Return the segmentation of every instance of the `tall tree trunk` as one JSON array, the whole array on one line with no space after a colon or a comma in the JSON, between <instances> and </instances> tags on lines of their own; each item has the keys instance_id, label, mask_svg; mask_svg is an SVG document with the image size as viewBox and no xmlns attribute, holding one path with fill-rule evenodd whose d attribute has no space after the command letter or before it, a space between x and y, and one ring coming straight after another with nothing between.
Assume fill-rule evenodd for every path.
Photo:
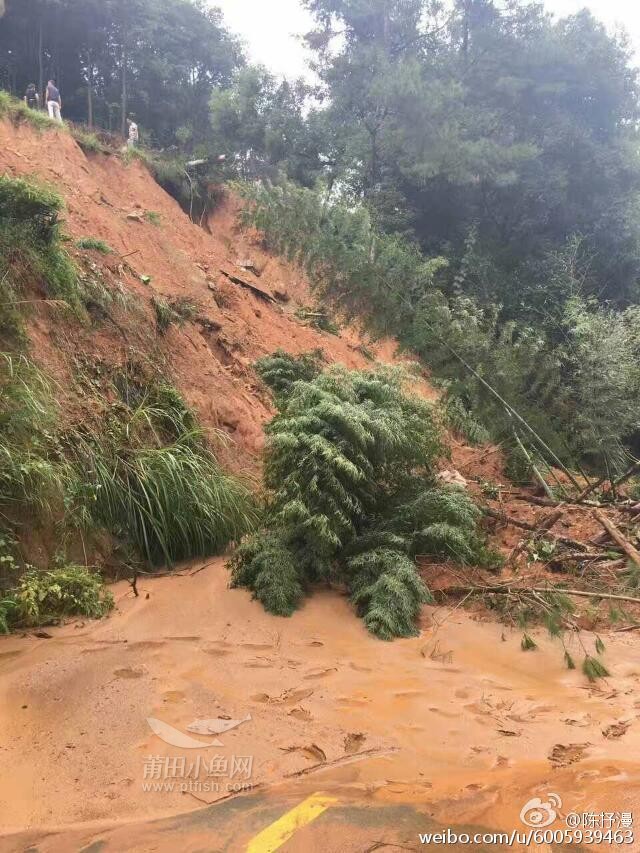
<instances>
[{"instance_id":1,"label":"tall tree trunk","mask_svg":"<svg viewBox=\"0 0 640 853\"><path fill-rule=\"evenodd\" d=\"M89 46L88 53L87 91L88 126L91 131L94 125L93 108L93 95L94 77L93 54L92 48Z\"/></svg>"},{"instance_id":2,"label":"tall tree trunk","mask_svg":"<svg viewBox=\"0 0 640 853\"><path fill-rule=\"evenodd\" d=\"M123 137L126 136L126 125L128 101L128 81L127 77L128 67L128 25L127 0L123 3L122 32L121 72L122 78L121 101L121 132Z\"/></svg>"},{"instance_id":3,"label":"tall tree trunk","mask_svg":"<svg viewBox=\"0 0 640 853\"><path fill-rule=\"evenodd\" d=\"M463 11L463 24L462 47L463 60L465 68L466 69L468 62L469 41L470 35L470 22L473 0L464 0Z\"/></svg>"},{"instance_id":4,"label":"tall tree trunk","mask_svg":"<svg viewBox=\"0 0 640 853\"><path fill-rule=\"evenodd\" d=\"M38 65L39 69L38 92L42 98L44 91L44 75L43 52L43 20L42 18L43 12L41 8L39 11L39 26L38 49Z\"/></svg>"}]
</instances>

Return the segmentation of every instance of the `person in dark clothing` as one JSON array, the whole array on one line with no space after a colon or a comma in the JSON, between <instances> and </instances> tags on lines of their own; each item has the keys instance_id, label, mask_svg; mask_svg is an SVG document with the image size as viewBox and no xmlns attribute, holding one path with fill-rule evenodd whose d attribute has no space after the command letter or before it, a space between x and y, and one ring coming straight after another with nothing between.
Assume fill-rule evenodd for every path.
<instances>
[{"instance_id":1,"label":"person in dark clothing","mask_svg":"<svg viewBox=\"0 0 640 853\"><path fill-rule=\"evenodd\" d=\"M35 85L36 84L30 83L27 88L25 93L24 100L25 104L30 108L35 110L39 109L40 105L40 98Z\"/></svg>"},{"instance_id":2,"label":"person in dark clothing","mask_svg":"<svg viewBox=\"0 0 640 853\"><path fill-rule=\"evenodd\" d=\"M61 111L62 105L60 93L55 84L55 81L49 79L45 95L45 100L50 118L62 123Z\"/></svg>"}]
</instances>

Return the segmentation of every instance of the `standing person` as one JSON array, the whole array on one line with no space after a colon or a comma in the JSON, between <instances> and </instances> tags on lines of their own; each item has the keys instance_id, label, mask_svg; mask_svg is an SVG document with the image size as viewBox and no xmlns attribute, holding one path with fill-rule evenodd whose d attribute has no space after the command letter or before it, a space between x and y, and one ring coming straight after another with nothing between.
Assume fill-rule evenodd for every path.
<instances>
[{"instance_id":1,"label":"standing person","mask_svg":"<svg viewBox=\"0 0 640 853\"><path fill-rule=\"evenodd\" d=\"M36 84L30 83L27 88L25 93L24 100L25 104L31 109L37 110L40 106L40 98L35 85Z\"/></svg>"},{"instance_id":2,"label":"standing person","mask_svg":"<svg viewBox=\"0 0 640 853\"><path fill-rule=\"evenodd\" d=\"M127 118L128 132L128 141L127 143L129 148L135 148L139 140L139 133L138 126L131 118Z\"/></svg>"},{"instance_id":3,"label":"standing person","mask_svg":"<svg viewBox=\"0 0 640 853\"><path fill-rule=\"evenodd\" d=\"M62 105L60 93L55 84L55 80L49 80L48 83L45 95L45 100L50 118L62 123L61 111Z\"/></svg>"}]
</instances>

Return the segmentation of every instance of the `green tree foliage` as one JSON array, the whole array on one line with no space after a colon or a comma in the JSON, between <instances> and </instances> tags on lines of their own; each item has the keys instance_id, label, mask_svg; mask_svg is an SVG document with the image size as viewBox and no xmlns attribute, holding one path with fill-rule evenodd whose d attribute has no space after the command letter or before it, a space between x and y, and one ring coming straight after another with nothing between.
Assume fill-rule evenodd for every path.
<instances>
[{"instance_id":1,"label":"green tree foliage","mask_svg":"<svg viewBox=\"0 0 640 853\"><path fill-rule=\"evenodd\" d=\"M323 353L319 350L312 351L296 357L279 348L272 355L264 357L256 362L255 368L260 377L276 396L286 398L291 392L294 383L298 381L312 381L322 370Z\"/></svg>"},{"instance_id":2,"label":"green tree foliage","mask_svg":"<svg viewBox=\"0 0 640 853\"><path fill-rule=\"evenodd\" d=\"M0 85L22 98L28 82L35 82L42 96L48 77L56 78L62 93L65 117L75 120L98 124L107 129L124 132L126 113L133 113L146 136L161 144L175 144L178 140L190 146L202 142L208 130L208 104L212 87L230 82L234 72L244 61L239 42L224 28L220 12L200 0L9 0L0 31Z\"/></svg>"},{"instance_id":3,"label":"green tree foliage","mask_svg":"<svg viewBox=\"0 0 640 853\"><path fill-rule=\"evenodd\" d=\"M638 83L628 43L610 35L587 11L554 22L540 4L517 0L505 6L490 0L457 0L452 9L424 0L306 0L318 24L307 40L315 51L329 102L328 117L339 130L344 163L339 179L366 202L385 230L412 233L429 255L445 253L460 262L470 231L476 232L477 250L490 274L483 277L490 298L516 312L546 283L549 255L577 234L584 238L584 252L590 262L585 291L620 302L636 296L640 258L637 203L640 174L637 139ZM481 288L481 269L473 268L470 283Z\"/></svg>"},{"instance_id":4,"label":"green tree foliage","mask_svg":"<svg viewBox=\"0 0 640 853\"><path fill-rule=\"evenodd\" d=\"M233 584L249 587L269 611L287 616L298 606L310 583L330 578L346 584L356 608L371 632L384 639L413 635L420 605L430 597L416 570L412 557L421 552L469 563L485 555L476 527L479 513L463 490L439 488L434 482L435 460L446 450L430 405L403 392L401 373L392 369L359 372L333 367L311 379L299 378L276 397L279 412L267 428L268 441L265 465L265 485L268 492L266 534L257 534L241 545L232 560ZM282 364L283 356L277 353L271 366ZM274 388L279 388L279 374L272 372ZM262 376L269 377L265 358L261 367ZM297 361L303 372L307 367L301 359Z\"/></svg>"},{"instance_id":5,"label":"green tree foliage","mask_svg":"<svg viewBox=\"0 0 640 853\"><path fill-rule=\"evenodd\" d=\"M231 86L215 88L210 102L212 137L210 143L214 151L235 154L239 176L245 179L276 174L278 169L284 170L292 179L305 183L311 183L319 172L319 152L307 127L304 114L305 100L311 91L301 80L292 83L285 81L279 82L262 66L248 66L238 72Z\"/></svg>"}]
</instances>

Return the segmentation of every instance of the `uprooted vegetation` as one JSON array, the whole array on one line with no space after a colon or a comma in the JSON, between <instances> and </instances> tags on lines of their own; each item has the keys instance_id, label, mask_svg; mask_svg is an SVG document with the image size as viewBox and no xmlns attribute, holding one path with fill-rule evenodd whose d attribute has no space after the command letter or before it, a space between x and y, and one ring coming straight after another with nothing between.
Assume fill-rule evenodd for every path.
<instances>
[{"instance_id":1,"label":"uprooted vegetation","mask_svg":"<svg viewBox=\"0 0 640 853\"><path fill-rule=\"evenodd\" d=\"M264 529L242 544L232 559L233 585L250 587L268 611L288 616L297 608L312 583L328 579L344 584L370 632L383 639L416 634L416 618L430 595L415 567L414 556L425 553L448 557L460 563L493 564L496 556L487 550L478 529L479 512L464 490L437 485L435 462L447 450L431 405L402 390L402 373L396 369L357 372L335 367L320 373L313 353L298 360L279 352L257 365L262 377L275 391L279 412L267 428L268 444L265 465L265 485L268 491Z\"/></svg>"},{"instance_id":2,"label":"uprooted vegetation","mask_svg":"<svg viewBox=\"0 0 640 853\"><path fill-rule=\"evenodd\" d=\"M566 667L574 670L576 649L582 654L582 670L590 681L609 674L601 658L606 648L597 636L593 652L583 643L579 622L601 619L598 604L609 604L608 622L633 621L623 603L639 603L634 586L640 564L631 542L598 508L592 510L609 535L585 542L552 531L564 515L562 503L523 494L520 499L551 506L532 523L520 521L491 506L501 502L501 486L481 481L478 489L488 503L477 506L463 487L445 485L436 476L436 463L447 454L442 425L467 421L465 413L427 404L403 390L407 376L397 369L358 372L325 365L318 351L294 357L281 350L257 362L257 371L274 395L278 413L266 429L268 439L265 466L266 507L261 530L242 543L231 560L232 584L250 588L269 612L290 616L316 583L327 580L345 588L370 632L383 639L414 635L422 601L434 601L424 582L433 563L452 567L450 580L437 586L437 600L453 598L497 612L502 620L522 630L522 651L533 651L538 647L529 630L542 624L561 645ZM497 525L513 525L526 533L506 560L486 545L486 528ZM615 566L618 582L612 594L610 576ZM531 569L522 573L517 566L522 556ZM591 513L590 506L575 504L575 512ZM592 601L582 613L574 601ZM547 566L565 575L549 576Z\"/></svg>"}]
</instances>

